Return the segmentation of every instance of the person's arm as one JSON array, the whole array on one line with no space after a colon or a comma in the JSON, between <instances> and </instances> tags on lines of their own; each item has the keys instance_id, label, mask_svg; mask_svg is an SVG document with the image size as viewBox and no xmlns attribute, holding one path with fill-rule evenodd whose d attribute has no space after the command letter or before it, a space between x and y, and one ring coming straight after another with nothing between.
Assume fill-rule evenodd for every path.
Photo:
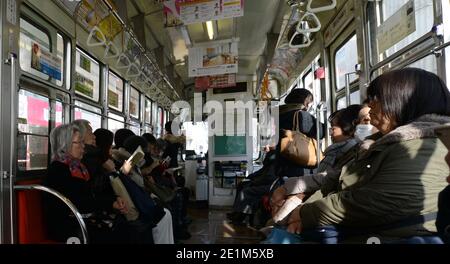
<instances>
[{"instance_id":1,"label":"person's arm","mask_svg":"<svg viewBox=\"0 0 450 264\"><path fill-rule=\"evenodd\" d=\"M426 207L431 208L429 197L434 189L439 189L439 176L449 170L437 153L436 147L424 146L424 140L416 140L408 143L399 143L385 147L386 155L381 154L369 163L365 160L361 160L359 165L361 169L358 183L349 186L344 190L308 204L303 205L300 214L304 228L310 228L319 226L340 224L342 225L361 228L391 223L412 215L419 215ZM346 169L355 174L356 167L352 166Z\"/></svg>"}]
</instances>

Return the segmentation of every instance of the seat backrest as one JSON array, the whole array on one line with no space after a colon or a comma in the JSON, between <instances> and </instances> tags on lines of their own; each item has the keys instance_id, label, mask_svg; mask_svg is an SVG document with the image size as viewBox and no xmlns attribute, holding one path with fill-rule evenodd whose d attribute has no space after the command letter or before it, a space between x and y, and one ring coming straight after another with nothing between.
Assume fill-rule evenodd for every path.
<instances>
[{"instance_id":1,"label":"seat backrest","mask_svg":"<svg viewBox=\"0 0 450 264\"><path fill-rule=\"evenodd\" d=\"M46 224L44 219L44 215L42 197L42 192L34 190L29 190L25 191L16 191L17 206L18 240L20 244L38 244L57 243L48 239ZM17 182L17 185L25 185L40 184L43 182L39 179L35 180L32 180Z\"/></svg>"}]
</instances>

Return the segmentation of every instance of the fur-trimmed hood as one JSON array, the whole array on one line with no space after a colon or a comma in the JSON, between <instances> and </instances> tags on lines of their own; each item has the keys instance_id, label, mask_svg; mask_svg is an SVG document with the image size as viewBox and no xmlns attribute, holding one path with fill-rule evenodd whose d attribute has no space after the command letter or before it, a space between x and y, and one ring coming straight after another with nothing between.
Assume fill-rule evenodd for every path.
<instances>
[{"instance_id":1,"label":"fur-trimmed hood","mask_svg":"<svg viewBox=\"0 0 450 264\"><path fill-rule=\"evenodd\" d=\"M450 116L444 116L433 114L425 115L419 118L415 121L406 125L397 128L386 135L383 136L380 132L367 139L361 144L361 149L366 150L373 149L378 146L387 145L407 141L418 139L429 138L433 138L437 137L435 133L435 129L450 124Z\"/></svg>"}]
</instances>

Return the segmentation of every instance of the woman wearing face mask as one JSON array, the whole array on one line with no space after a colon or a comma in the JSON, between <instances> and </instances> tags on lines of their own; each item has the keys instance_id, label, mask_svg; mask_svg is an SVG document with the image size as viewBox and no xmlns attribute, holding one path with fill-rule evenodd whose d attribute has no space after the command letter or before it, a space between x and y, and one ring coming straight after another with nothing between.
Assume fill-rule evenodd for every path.
<instances>
[{"instance_id":1,"label":"woman wearing face mask","mask_svg":"<svg viewBox=\"0 0 450 264\"><path fill-rule=\"evenodd\" d=\"M328 118L331 125L330 130L331 137L334 144L327 148L323 159L319 166L317 174L306 175L302 177L294 177L287 179L283 186L277 189L272 197L273 215L276 215L280 208L279 205L287 206L284 203L287 198L292 195L307 193L311 194L320 189L324 196L335 190L338 180L340 169L338 161L344 157L350 149L357 145L358 141L354 137L356 121L362 108L362 105L352 105L345 109L337 111Z\"/></svg>"},{"instance_id":2,"label":"woman wearing face mask","mask_svg":"<svg viewBox=\"0 0 450 264\"><path fill-rule=\"evenodd\" d=\"M289 231L295 233L326 228L333 228L341 232L339 237L349 238L351 231L360 233L361 237L351 237L356 241L366 243L368 236L375 236L384 241L394 240L400 242L415 236L432 236L436 233L435 216L437 210L438 194L446 185L445 178L449 173L449 169L442 157L446 150L445 146L437 139L434 129L450 121L450 93L442 80L434 74L420 69L408 68L385 73L374 80L368 89L371 122L380 132L366 140L354 160L345 165L342 171L338 192L316 201L304 204L293 211L289 220Z\"/></svg>"},{"instance_id":3,"label":"woman wearing face mask","mask_svg":"<svg viewBox=\"0 0 450 264\"><path fill-rule=\"evenodd\" d=\"M359 114L358 123L356 127L355 136L355 138L361 141L363 141L368 137L377 132L378 132L376 128L370 123L371 120L369 112L370 112L370 107L368 106L368 102L367 100L363 103L363 107L361 110Z\"/></svg>"}]
</instances>

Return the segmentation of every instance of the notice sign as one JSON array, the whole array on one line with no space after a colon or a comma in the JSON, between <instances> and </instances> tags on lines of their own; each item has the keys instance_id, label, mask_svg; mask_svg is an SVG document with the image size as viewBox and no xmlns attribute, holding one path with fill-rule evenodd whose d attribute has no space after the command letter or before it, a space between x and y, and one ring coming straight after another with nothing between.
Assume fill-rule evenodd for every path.
<instances>
[{"instance_id":1,"label":"notice sign","mask_svg":"<svg viewBox=\"0 0 450 264\"><path fill-rule=\"evenodd\" d=\"M244 7L243 0L172 0L164 2L164 11L166 19L165 23L166 27L170 27L177 26L182 24L187 25L196 23L200 23L212 20L217 20L229 18L239 17L244 15Z\"/></svg>"},{"instance_id":2,"label":"notice sign","mask_svg":"<svg viewBox=\"0 0 450 264\"><path fill-rule=\"evenodd\" d=\"M386 20L383 24L379 26L377 30L378 52L381 54L394 45L416 31L415 8L414 4L414 0L411 0L402 7L394 14Z\"/></svg>"},{"instance_id":3,"label":"notice sign","mask_svg":"<svg viewBox=\"0 0 450 264\"><path fill-rule=\"evenodd\" d=\"M217 75L238 73L238 42L228 42L230 43L218 44L212 46L208 46L204 47L202 46L189 49L189 77L195 77Z\"/></svg>"},{"instance_id":4,"label":"notice sign","mask_svg":"<svg viewBox=\"0 0 450 264\"><path fill-rule=\"evenodd\" d=\"M57 80L61 81L62 77L61 70L61 59L51 53L47 49L43 49L38 43L32 43L32 51L31 68L43 73Z\"/></svg>"}]
</instances>

